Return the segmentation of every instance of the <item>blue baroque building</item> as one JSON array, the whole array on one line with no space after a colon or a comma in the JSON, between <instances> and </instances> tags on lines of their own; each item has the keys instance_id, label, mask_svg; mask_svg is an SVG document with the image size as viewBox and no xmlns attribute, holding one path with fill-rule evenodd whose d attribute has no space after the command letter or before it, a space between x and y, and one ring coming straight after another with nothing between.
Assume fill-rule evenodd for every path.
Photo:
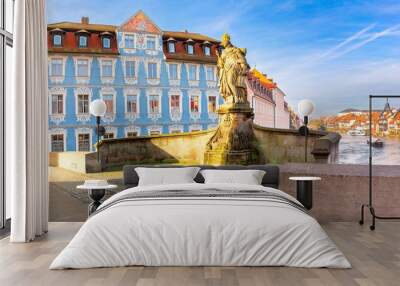
<instances>
[{"instance_id":1,"label":"blue baroque building","mask_svg":"<svg viewBox=\"0 0 400 286\"><path fill-rule=\"evenodd\" d=\"M223 100L219 95L217 85L216 50L220 48L218 41L205 35L187 32L163 31L140 10L120 26L90 24L88 17L83 17L81 23L63 22L48 25L49 74L49 142L53 152L72 151L94 151L95 135L95 118L89 114L89 105L91 101L101 98L107 103L107 112L102 121L106 129L105 139L165 134L203 130L217 126L217 117L216 110Z\"/></svg>"}]
</instances>

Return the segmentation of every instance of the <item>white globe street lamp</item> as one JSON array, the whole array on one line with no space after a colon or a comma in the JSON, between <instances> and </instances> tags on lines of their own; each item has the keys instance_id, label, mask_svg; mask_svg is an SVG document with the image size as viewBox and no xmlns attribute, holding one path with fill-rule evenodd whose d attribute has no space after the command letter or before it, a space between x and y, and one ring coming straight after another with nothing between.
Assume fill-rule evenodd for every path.
<instances>
[{"instance_id":1,"label":"white globe street lamp","mask_svg":"<svg viewBox=\"0 0 400 286\"><path fill-rule=\"evenodd\" d=\"M298 104L298 110L300 114L304 116L308 116L314 111L315 107L312 101L311 101L307 99L303 99L305 100L301 100Z\"/></svg>"},{"instance_id":2,"label":"white globe street lamp","mask_svg":"<svg viewBox=\"0 0 400 286\"><path fill-rule=\"evenodd\" d=\"M101 99L97 99L93 101L90 104L89 108L90 112L93 116L100 117L104 116L107 108L105 102Z\"/></svg>"},{"instance_id":3,"label":"white globe street lamp","mask_svg":"<svg viewBox=\"0 0 400 286\"><path fill-rule=\"evenodd\" d=\"M105 128L102 126L100 126L100 121L101 117L105 115L107 108L106 104L105 103L102 99L96 99L90 103L89 110L92 115L96 117L96 121L97 129L96 127L97 141L97 159L99 163L99 145L98 147L100 135L101 136L103 136L105 132Z\"/></svg>"},{"instance_id":4,"label":"white globe street lamp","mask_svg":"<svg viewBox=\"0 0 400 286\"><path fill-rule=\"evenodd\" d=\"M307 147L309 130L307 126L308 124L308 116L314 111L315 107L313 102L307 99L302 99L298 104L298 112L302 115L304 116L303 123L304 121L304 125L300 127L299 132L300 134L305 136L305 162L307 162L307 153L308 149Z\"/></svg>"}]
</instances>

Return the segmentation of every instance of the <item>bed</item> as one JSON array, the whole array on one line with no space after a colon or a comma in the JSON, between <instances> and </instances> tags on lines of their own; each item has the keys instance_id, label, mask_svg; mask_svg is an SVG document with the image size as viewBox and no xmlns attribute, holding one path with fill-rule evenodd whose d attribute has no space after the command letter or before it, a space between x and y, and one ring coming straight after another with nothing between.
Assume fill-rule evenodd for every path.
<instances>
[{"instance_id":1,"label":"bed","mask_svg":"<svg viewBox=\"0 0 400 286\"><path fill-rule=\"evenodd\" d=\"M234 170L265 170L260 185L229 183L205 183L202 174L198 173L193 183L138 186L139 177L136 171L138 166L124 166L123 177L127 189L106 200L99 208L84 224L72 240L50 265L50 269L109 267L140 265L149 266L276 266L350 268L350 263L317 222L296 199L279 190L279 167L270 165L250 166L224 166L217 169ZM206 166L198 166L202 170L212 170L218 167Z\"/></svg>"}]
</instances>

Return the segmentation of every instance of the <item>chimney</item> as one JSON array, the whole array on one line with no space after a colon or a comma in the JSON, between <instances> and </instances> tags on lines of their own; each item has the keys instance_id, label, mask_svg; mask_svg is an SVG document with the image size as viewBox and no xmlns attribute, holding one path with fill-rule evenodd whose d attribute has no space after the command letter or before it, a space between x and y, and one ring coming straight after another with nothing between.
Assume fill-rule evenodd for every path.
<instances>
[{"instance_id":1,"label":"chimney","mask_svg":"<svg viewBox=\"0 0 400 286\"><path fill-rule=\"evenodd\" d=\"M87 24L85 25L89 24L89 17L85 17L87 16L81 18L81 24Z\"/></svg>"}]
</instances>

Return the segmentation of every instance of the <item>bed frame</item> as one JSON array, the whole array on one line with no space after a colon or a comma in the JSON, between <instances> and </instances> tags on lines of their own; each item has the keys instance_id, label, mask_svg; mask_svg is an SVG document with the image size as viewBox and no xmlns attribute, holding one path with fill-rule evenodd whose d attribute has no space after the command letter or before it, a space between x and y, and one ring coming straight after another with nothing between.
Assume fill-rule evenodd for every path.
<instances>
[{"instance_id":1,"label":"bed frame","mask_svg":"<svg viewBox=\"0 0 400 286\"><path fill-rule=\"evenodd\" d=\"M262 170L266 172L262 180L262 185L266 187L279 188L279 167L275 165L251 165L247 166L233 165L220 166L202 165L192 165L201 168L201 170L207 169L228 170ZM123 168L123 182L126 188L134 187L138 185L139 179L138 175L135 170L136 167L163 168L171 168L184 167L186 166L172 165L125 165ZM194 180L198 183L204 183L204 179L202 175L198 173Z\"/></svg>"}]
</instances>

